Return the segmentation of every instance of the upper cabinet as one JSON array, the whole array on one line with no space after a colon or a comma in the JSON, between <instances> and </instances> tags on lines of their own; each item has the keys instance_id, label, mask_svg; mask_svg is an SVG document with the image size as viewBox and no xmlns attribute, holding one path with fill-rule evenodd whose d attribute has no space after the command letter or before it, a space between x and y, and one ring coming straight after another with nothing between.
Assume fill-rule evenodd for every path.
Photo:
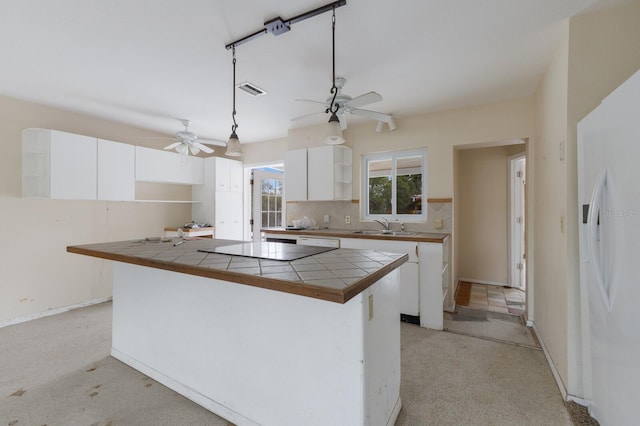
<instances>
[{"instance_id":1,"label":"upper cabinet","mask_svg":"<svg viewBox=\"0 0 640 426\"><path fill-rule=\"evenodd\" d=\"M203 158L183 155L172 152L147 148L49 129L30 128L22 131L22 196L58 199L126 201L191 202L191 200L136 200L136 181L164 184L200 185L204 182ZM234 191L242 191L242 165L234 160L225 175L227 187ZM239 178L231 177L239 174Z\"/></svg>"},{"instance_id":2,"label":"upper cabinet","mask_svg":"<svg viewBox=\"0 0 640 426\"><path fill-rule=\"evenodd\" d=\"M328 146L308 148L308 200L350 200L352 196L352 152L349 147L341 146Z\"/></svg>"},{"instance_id":3,"label":"upper cabinet","mask_svg":"<svg viewBox=\"0 0 640 426\"><path fill-rule=\"evenodd\" d=\"M350 200L352 196L352 152L350 148L345 146L321 146L307 149L288 151L285 157L286 201L303 201Z\"/></svg>"},{"instance_id":4,"label":"upper cabinet","mask_svg":"<svg viewBox=\"0 0 640 426\"><path fill-rule=\"evenodd\" d=\"M303 201L307 200L307 149L299 149L285 152L285 199L288 201Z\"/></svg>"},{"instance_id":5,"label":"upper cabinet","mask_svg":"<svg viewBox=\"0 0 640 426\"><path fill-rule=\"evenodd\" d=\"M97 167L97 198L100 200L133 201L135 198L135 147L132 145L116 142L98 139L97 144L97 158L98 162Z\"/></svg>"},{"instance_id":6,"label":"upper cabinet","mask_svg":"<svg viewBox=\"0 0 640 426\"><path fill-rule=\"evenodd\" d=\"M22 197L43 197L60 199L97 200L97 142L96 138L52 130L44 129L25 129L23 133L22 150Z\"/></svg>"},{"instance_id":7,"label":"upper cabinet","mask_svg":"<svg viewBox=\"0 0 640 426\"><path fill-rule=\"evenodd\" d=\"M167 151L136 146L135 149L135 179L138 181L162 183L182 184L191 185L203 183L203 159L200 157L189 156Z\"/></svg>"},{"instance_id":8,"label":"upper cabinet","mask_svg":"<svg viewBox=\"0 0 640 426\"><path fill-rule=\"evenodd\" d=\"M214 169L215 167L215 187L216 191L220 191L243 192L243 171L242 162L219 157L211 157L213 162L215 162Z\"/></svg>"}]
</instances>

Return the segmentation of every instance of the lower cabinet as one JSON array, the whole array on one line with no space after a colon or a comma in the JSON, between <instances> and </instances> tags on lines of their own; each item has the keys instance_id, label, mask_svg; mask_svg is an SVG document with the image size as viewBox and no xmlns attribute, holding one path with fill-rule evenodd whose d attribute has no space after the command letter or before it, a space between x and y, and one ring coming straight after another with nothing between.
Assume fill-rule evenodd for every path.
<instances>
[{"instance_id":1,"label":"lower cabinet","mask_svg":"<svg viewBox=\"0 0 640 426\"><path fill-rule=\"evenodd\" d=\"M410 259L398 269L400 277L400 312L406 315L417 316L421 315L419 299L420 291L420 282L418 258L418 244L414 242L380 240L368 239L361 239L341 238L341 248L365 249L397 253L407 253Z\"/></svg>"},{"instance_id":2,"label":"lower cabinet","mask_svg":"<svg viewBox=\"0 0 640 426\"><path fill-rule=\"evenodd\" d=\"M398 269L400 276L400 313L407 315L420 317L420 326L439 330L443 329L443 273L443 267L446 263L447 258L444 243L421 243L405 241L392 241L381 239L363 239L341 238L341 248L367 249L397 253L406 253L409 257L408 261Z\"/></svg>"}]
</instances>

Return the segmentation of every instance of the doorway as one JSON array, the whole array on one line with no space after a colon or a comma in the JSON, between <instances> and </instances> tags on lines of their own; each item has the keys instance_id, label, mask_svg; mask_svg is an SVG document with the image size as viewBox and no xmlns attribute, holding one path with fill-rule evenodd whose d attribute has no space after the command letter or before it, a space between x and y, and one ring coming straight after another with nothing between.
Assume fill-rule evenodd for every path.
<instances>
[{"instance_id":1,"label":"doorway","mask_svg":"<svg viewBox=\"0 0 640 426\"><path fill-rule=\"evenodd\" d=\"M525 197L526 140L514 140L470 146L466 145L454 147L454 275L456 280L455 311L445 313L445 330L465 334L533 347L537 346L532 332L526 325L526 275Z\"/></svg>"},{"instance_id":2,"label":"doorway","mask_svg":"<svg viewBox=\"0 0 640 426\"><path fill-rule=\"evenodd\" d=\"M276 166L272 166L252 169L251 176L252 198L251 220L252 228L252 240L258 242L262 240L261 229L269 227L281 227L286 217L284 194L284 170Z\"/></svg>"}]
</instances>

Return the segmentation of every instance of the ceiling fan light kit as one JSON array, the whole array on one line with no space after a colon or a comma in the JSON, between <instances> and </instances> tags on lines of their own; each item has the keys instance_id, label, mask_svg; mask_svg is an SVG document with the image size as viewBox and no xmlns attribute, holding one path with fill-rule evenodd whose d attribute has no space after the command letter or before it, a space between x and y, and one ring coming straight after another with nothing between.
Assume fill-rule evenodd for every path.
<instances>
[{"instance_id":1,"label":"ceiling fan light kit","mask_svg":"<svg viewBox=\"0 0 640 426\"><path fill-rule=\"evenodd\" d=\"M190 120L186 119L180 119L185 129L177 132L175 136L174 142L163 148L167 150L175 149L179 154L186 155L190 152L195 155L202 151L208 154L215 151L204 144L213 145L226 146L225 142L203 139L199 139L197 135L189 130Z\"/></svg>"}]
</instances>

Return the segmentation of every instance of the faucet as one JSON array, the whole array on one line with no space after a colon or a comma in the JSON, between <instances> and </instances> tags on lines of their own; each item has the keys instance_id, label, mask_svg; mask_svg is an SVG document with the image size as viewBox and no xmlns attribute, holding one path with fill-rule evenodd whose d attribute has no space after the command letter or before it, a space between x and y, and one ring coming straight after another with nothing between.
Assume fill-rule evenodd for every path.
<instances>
[{"instance_id":1,"label":"faucet","mask_svg":"<svg viewBox=\"0 0 640 426\"><path fill-rule=\"evenodd\" d=\"M383 226L384 230L388 230L387 231L390 229L389 224L389 220L383 217L382 218L384 221L384 223L379 220L375 219L373 220Z\"/></svg>"}]
</instances>

